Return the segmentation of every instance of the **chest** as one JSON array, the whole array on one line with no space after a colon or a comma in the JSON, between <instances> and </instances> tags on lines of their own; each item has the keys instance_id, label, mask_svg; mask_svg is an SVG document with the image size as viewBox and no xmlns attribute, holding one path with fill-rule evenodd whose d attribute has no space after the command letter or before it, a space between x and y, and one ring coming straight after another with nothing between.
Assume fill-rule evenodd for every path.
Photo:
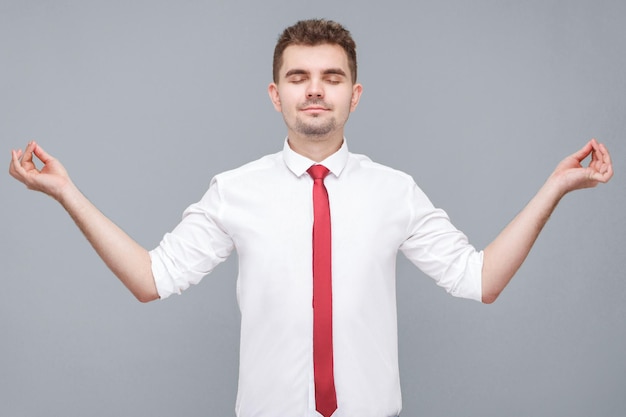
<instances>
[{"instance_id":1,"label":"chest","mask_svg":"<svg viewBox=\"0 0 626 417\"><path fill-rule=\"evenodd\" d=\"M239 253L255 250L265 250L276 247L278 251L288 251L296 247L310 248L314 216L312 194L313 183L309 177L293 178L288 177L282 180L259 181L251 186L243 187L233 187L225 197L224 222L232 238ZM329 197L333 247L338 249L348 245L355 249L395 251L405 239L410 215L406 193L393 183L379 182L375 183L356 180L351 181L329 177L325 182Z\"/></svg>"}]
</instances>

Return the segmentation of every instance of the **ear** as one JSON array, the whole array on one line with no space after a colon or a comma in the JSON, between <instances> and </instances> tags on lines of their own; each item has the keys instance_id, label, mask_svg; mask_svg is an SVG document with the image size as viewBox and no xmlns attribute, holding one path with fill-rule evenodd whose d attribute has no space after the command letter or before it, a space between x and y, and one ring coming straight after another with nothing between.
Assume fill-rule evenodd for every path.
<instances>
[{"instance_id":1,"label":"ear","mask_svg":"<svg viewBox=\"0 0 626 417\"><path fill-rule=\"evenodd\" d=\"M281 112L282 112L282 108L280 100L279 92L278 91L278 86L273 81L268 87L268 93L272 102L273 105L276 111Z\"/></svg>"},{"instance_id":2,"label":"ear","mask_svg":"<svg viewBox=\"0 0 626 417\"><path fill-rule=\"evenodd\" d=\"M353 85L353 88L351 102L350 110L351 112L355 110L359 102L363 89L362 85L357 83Z\"/></svg>"}]
</instances>

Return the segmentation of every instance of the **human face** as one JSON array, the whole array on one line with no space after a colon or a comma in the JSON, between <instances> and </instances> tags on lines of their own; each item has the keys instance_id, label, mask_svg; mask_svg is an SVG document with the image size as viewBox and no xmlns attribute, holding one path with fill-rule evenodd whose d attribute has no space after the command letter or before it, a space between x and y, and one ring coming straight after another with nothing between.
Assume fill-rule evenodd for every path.
<instances>
[{"instance_id":1,"label":"human face","mask_svg":"<svg viewBox=\"0 0 626 417\"><path fill-rule=\"evenodd\" d=\"M278 83L271 83L268 90L276 111L281 112L287 126L290 140L320 140L329 139L342 140L344 127L349 115L357 106L362 89L361 84L353 84L345 51L339 45L323 44L314 46L290 45L283 51L283 63L279 71Z\"/></svg>"}]
</instances>

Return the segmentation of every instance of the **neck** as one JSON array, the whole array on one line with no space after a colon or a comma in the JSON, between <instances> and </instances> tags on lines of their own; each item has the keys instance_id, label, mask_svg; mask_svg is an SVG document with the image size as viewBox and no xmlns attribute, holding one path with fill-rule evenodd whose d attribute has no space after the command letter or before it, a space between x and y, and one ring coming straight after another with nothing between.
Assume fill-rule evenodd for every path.
<instances>
[{"instance_id":1,"label":"neck","mask_svg":"<svg viewBox=\"0 0 626 417\"><path fill-rule=\"evenodd\" d=\"M289 132L288 141L290 148L295 152L316 162L320 162L322 161L340 149L343 143L343 134L337 134L330 136L323 136L317 137L303 136L299 135L294 132Z\"/></svg>"}]
</instances>

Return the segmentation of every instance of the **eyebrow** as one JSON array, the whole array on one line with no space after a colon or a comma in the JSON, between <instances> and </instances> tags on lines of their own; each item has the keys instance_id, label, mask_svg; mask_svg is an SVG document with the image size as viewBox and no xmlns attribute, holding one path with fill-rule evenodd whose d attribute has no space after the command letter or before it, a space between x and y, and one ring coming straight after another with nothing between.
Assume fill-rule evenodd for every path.
<instances>
[{"instance_id":1,"label":"eyebrow","mask_svg":"<svg viewBox=\"0 0 626 417\"><path fill-rule=\"evenodd\" d=\"M289 77L295 75L306 75L310 72L300 69L293 69L286 72L285 77Z\"/></svg>"},{"instance_id":2,"label":"eyebrow","mask_svg":"<svg viewBox=\"0 0 626 417\"><path fill-rule=\"evenodd\" d=\"M325 70L321 73L324 75L338 75L346 77L347 76L345 72L340 68L330 68ZM285 75L285 77L289 77L295 75L306 75L310 74L310 71L308 71L301 69L292 69L288 71L287 71Z\"/></svg>"},{"instance_id":3,"label":"eyebrow","mask_svg":"<svg viewBox=\"0 0 626 417\"><path fill-rule=\"evenodd\" d=\"M346 73L340 68L331 68L324 71L323 72L324 75L340 75L346 77Z\"/></svg>"}]
</instances>

